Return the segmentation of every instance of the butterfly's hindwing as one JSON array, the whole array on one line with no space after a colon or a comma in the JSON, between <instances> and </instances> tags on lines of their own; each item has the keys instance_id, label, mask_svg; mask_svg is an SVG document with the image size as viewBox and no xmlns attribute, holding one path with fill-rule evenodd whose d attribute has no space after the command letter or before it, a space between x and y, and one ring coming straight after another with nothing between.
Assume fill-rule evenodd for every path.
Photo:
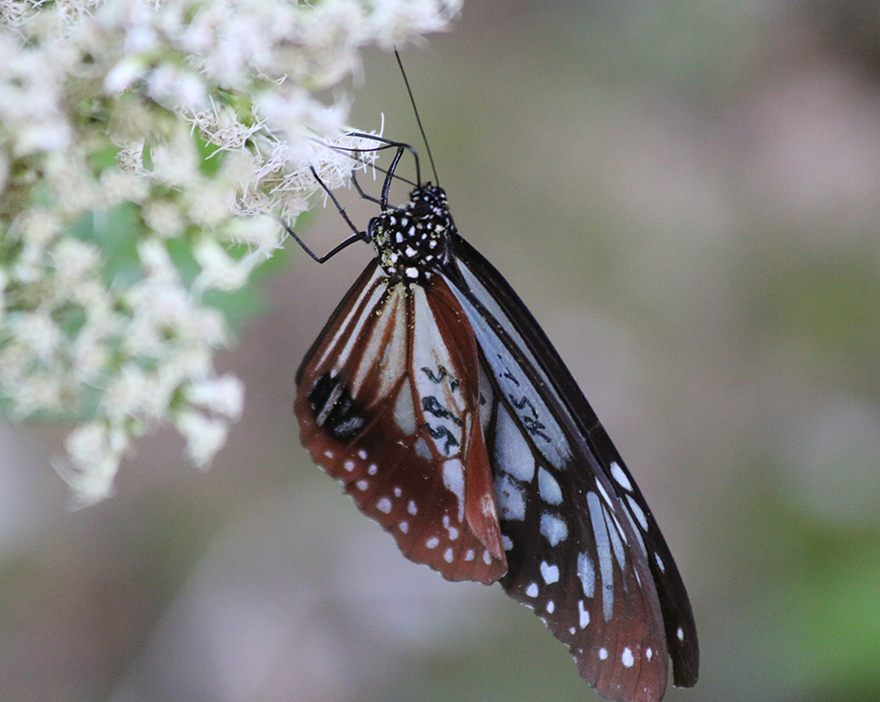
<instances>
[{"instance_id":1,"label":"butterfly's hindwing","mask_svg":"<svg viewBox=\"0 0 880 702\"><path fill-rule=\"evenodd\" d=\"M371 263L327 325L320 344L311 349L300 371L295 409L300 422L302 439L315 461L343 483L362 511L392 533L403 553L413 560L433 567L449 579L494 582L506 571L489 461L481 427L476 345L456 300L438 278L428 298L423 287L393 284Z\"/></svg>"}]
</instances>

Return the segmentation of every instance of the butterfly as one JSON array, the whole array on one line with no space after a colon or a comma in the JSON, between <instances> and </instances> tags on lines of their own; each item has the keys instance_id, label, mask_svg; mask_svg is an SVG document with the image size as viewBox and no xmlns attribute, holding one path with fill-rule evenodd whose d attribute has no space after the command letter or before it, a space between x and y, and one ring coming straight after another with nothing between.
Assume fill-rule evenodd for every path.
<instances>
[{"instance_id":1,"label":"butterfly","mask_svg":"<svg viewBox=\"0 0 880 702\"><path fill-rule=\"evenodd\" d=\"M288 228L288 232L320 263L354 241L372 242L376 254L333 313L299 367L295 405L302 441L315 462L343 484L360 509L392 534L405 557L435 569L449 580L499 581L509 596L533 609L573 654L581 676L606 698L623 702L658 702L665 693L670 658L676 686L695 685L699 662L697 633L689 599L672 555L639 488L568 369L531 313L496 268L458 234L443 188L421 179L415 148L399 142L357 133L395 151L378 199L359 192L379 205L379 212L360 232L330 192L325 189L355 234L320 259ZM417 175L407 203L392 207L388 197L403 153L412 153Z\"/></svg>"}]
</instances>

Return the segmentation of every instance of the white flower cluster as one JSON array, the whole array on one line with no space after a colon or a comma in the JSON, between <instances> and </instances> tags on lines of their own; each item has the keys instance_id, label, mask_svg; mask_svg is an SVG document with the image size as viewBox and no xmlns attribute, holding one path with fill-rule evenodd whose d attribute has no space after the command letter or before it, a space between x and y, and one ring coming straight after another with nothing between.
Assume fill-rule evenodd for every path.
<instances>
[{"instance_id":1,"label":"white flower cluster","mask_svg":"<svg viewBox=\"0 0 880 702\"><path fill-rule=\"evenodd\" d=\"M425 33L444 30L461 0L317 0L311 4L281 0L0 0L0 407L6 417L79 420L67 443L67 457L56 466L83 505L108 496L120 461L140 435L163 422L171 422L186 439L190 460L203 467L224 443L228 425L242 413L243 389L237 377L216 375L211 356L229 341L224 316L202 300L206 291L236 291L282 241L284 233L270 212L292 220L305 209L316 186L310 167L332 188L346 183L353 164L345 152L368 144L345 134L349 106L344 97L327 106L315 97L359 70L359 50L372 44L391 49Z\"/></svg>"}]
</instances>

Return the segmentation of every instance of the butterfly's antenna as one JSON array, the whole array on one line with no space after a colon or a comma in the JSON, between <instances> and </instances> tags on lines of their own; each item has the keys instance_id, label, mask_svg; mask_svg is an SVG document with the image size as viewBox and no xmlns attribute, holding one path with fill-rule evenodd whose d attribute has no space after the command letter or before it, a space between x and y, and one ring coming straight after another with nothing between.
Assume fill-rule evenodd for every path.
<instances>
[{"instance_id":1,"label":"butterfly's antenna","mask_svg":"<svg viewBox=\"0 0 880 702\"><path fill-rule=\"evenodd\" d=\"M439 179L430 147L420 117L413 94L398 51L394 48L394 52L406 87L413 110L426 150L435 180L439 185Z\"/></svg>"}]
</instances>

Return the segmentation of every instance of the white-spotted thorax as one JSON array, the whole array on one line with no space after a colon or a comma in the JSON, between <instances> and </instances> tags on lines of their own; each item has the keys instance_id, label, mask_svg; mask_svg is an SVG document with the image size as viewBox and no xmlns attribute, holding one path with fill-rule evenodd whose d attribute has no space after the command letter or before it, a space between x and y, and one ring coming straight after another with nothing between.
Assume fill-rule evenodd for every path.
<instances>
[{"instance_id":1,"label":"white-spotted thorax","mask_svg":"<svg viewBox=\"0 0 880 702\"><path fill-rule=\"evenodd\" d=\"M402 207L390 209L371 219L367 231L369 237L376 246L379 264L389 279L409 285L414 284L425 285L429 280L433 270L446 263L450 254L450 235L456 230L449 208L445 192L441 187L427 183L417 187L411 192L409 202Z\"/></svg>"}]
</instances>

